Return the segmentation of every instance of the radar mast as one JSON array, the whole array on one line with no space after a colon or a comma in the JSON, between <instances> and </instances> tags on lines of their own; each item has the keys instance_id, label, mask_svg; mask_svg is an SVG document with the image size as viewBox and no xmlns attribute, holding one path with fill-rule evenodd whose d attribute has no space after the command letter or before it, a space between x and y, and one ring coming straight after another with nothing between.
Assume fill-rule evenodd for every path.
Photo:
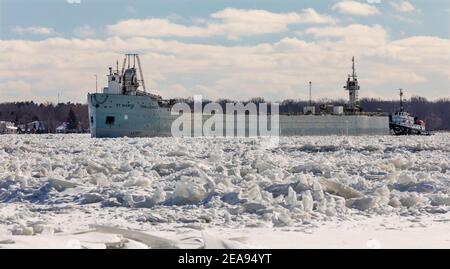
<instances>
[{"instance_id":1,"label":"radar mast","mask_svg":"<svg viewBox=\"0 0 450 269\"><path fill-rule=\"evenodd\" d=\"M348 76L348 79L346 84L347 85L343 87L349 92L349 99L347 107L347 111L352 113L361 111L359 104L358 95L360 88L355 70L355 60L353 56L352 58L352 74Z\"/></svg>"}]
</instances>

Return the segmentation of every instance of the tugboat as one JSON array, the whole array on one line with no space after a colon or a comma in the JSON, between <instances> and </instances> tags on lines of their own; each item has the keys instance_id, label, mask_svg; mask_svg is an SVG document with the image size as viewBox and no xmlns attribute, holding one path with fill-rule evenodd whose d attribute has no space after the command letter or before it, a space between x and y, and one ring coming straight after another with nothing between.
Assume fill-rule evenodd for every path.
<instances>
[{"instance_id":1,"label":"tugboat","mask_svg":"<svg viewBox=\"0 0 450 269\"><path fill-rule=\"evenodd\" d=\"M404 110L403 103L403 89L399 89L400 93L400 109L390 116L389 126L392 131L395 135L431 135L426 129L424 121L412 116L406 111Z\"/></svg>"}]
</instances>

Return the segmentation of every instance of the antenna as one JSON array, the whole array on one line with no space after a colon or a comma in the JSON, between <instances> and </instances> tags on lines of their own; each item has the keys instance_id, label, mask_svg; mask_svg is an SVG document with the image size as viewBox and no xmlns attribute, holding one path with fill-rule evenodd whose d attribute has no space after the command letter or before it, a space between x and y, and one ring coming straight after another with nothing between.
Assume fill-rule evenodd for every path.
<instances>
[{"instance_id":1,"label":"antenna","mask_svg":"<svg viewBox=\"0 0 450 269\"><path fill-rule=\"evenodd\" d=\"M354 79L356 77L355 70L355 64L354 55L352 58L352 72L353 70L352 75Z\"/></svg>"},{"instance_id":2,"label":"antenna","mask_svg":"<svg viewBox=\"0 0 450 269\"><path fill-rule=\"evenodd\" d=\"M98 75L96 74L94 75L96 79L96 93L98 93Z\"/></svg>"},{"instance_id":3,"label":"antenna","mask_svg":"<svg viewBox=\"0 0 450 269\"><path fill-rule=\"evenodd\" d=\"M61 103L60 102L60 92L58 92L58 103L57 104Z\"/></svg>"},{"instance_id":4,"label":"antenna","mask_svg":"<svg viewBox=\"0 0 450 269\"><path fill-rule=\"evenodd\" d=\"M122 79L122 77L123 77L125 69L125 66L127 61L127 57L126 55L123 61L122 69L120 74Z\"/></svg>"},{"instance_id":5,"label":"antenna","mask_svg":"<svg viewBox=\"0 0 450 269\"><path fill-rule=\"evenodd\" d=\"M309 105L311 106L312 105L311 94L312 83L313 82L309 81Z\"/></svg>"}]
</instances>

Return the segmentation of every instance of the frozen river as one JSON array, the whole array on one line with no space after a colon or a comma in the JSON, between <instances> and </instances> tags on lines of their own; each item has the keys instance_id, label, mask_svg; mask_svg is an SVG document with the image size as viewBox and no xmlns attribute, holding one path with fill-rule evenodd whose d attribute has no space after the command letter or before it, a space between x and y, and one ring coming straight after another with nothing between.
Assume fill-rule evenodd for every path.
<instances>
[{"instance_id":1,"label":"frozen river","mask_svg":"<svg viewBox=\"0 0 450 269\"><path fill-rule=\"evenodd\" d=\"M21 247L130 247L309 247L421 247L410 242L422 243L426 246L450 247L450 240L442 234L449 234L450 206L450 133L440 133L433 136L413 136L409 137L373 136L284 137L279 141L268 138L153 138L92 139L87 135L0 135L0 248Z\"/></svg>"}]
</instances>

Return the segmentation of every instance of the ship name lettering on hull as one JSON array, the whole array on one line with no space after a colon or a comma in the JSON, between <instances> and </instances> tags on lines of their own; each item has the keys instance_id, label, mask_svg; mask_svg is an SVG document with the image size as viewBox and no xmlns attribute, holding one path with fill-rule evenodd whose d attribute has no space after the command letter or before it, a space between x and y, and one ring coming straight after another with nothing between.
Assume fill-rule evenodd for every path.
<instances>
[{"instance_id":1,"label":"ship name lettering on hull","mask_svg":"<svg viewBox=\"0 0 450 269\"><path fill-rule=\"evenodd\" d=\"M134 106L136 105L132 104L116 104L116 107L121 108L119 107L126 108L134 109Z\"/></svg>"}]
</instances>

